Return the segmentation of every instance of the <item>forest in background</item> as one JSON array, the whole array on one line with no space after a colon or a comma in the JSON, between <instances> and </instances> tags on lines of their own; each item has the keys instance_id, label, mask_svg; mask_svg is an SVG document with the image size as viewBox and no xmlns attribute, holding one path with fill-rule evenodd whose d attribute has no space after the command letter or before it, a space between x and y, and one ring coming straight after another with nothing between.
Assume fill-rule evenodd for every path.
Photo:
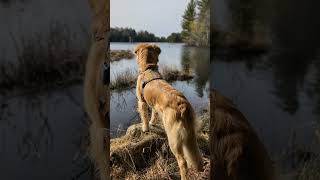
<instances>
[{"instance_id":1,"label":"forest in background","mask_svg":"<svg viewBox=\"0 0 320 180\"><path fill-rule=\"evenodd\" d=\"M111 28L110 38L110 42L178 42L182 42L182 39L180 33L173 33L171 34L167 37L158 37L154 34L147 31L138 31L138 32L132 28L124 28L114 27L116 28Z\"/></svg>"}]
</instances>

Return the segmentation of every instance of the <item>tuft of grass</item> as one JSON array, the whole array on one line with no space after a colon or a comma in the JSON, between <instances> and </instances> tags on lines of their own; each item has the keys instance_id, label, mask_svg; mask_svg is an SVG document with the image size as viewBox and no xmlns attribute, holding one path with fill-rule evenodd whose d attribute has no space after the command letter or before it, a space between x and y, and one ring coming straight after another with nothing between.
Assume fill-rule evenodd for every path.
<instances>
[{"instance_id":1,"label":"tuft of grass","mask_svg":"<svg viewBox=\"0 0 320 180\"><path fill-rule=\"evenodd\" d=\"M84 72L88 46L81 48L76 46L74 42L75 34L71 33L66 25L59 23L52 23L47 34L36 33L27 38L25 37L20 37L19 41L14 38L14 35L11 35L15 45L17 59L5 62L0 65L0 89L9 90L17 88L35 88L39 89L50 86L67 84L71 82L83 80ZM89 35L83 38L89 40Z\"/></svg>"},{"instance_id":2,"label":"tuft of grass","mask_svg":"<svg viewBox=\"0 0 320 180\"><path fill-rule=\"evenodd\" d=\"M320 178L320 157L316 157L304 163L297 177L297 180L319 180Z\"/></svg>"},{"instance_id":3,"label":"tuft of grass","mask_svg":"<svg viewBox=\"0 0 320 180\"><path fill-rule=\"evenodd\" d=\"M174 67L164 66L160 69L160 72L164 79L169 82L180 80L181 81L189 80L193 78L193 75L190 74L185 72L186 71L181 71Z\"/></svg>"},{"instance_id":4,"label":"tuft of grass","mask_svg":"<svg viewBox=\"0 0 320 180\"><path fill-rule=\"evenodd\" d=\"M134 57L134 53L133 55L132 51L128 50L111 50L110 53L110 58L111 62L116 61L118 61L124 59L132 59Z\"/></svg>"},{"instance_id":5,"label":"tuft of grass","mask_svg":"<svg viewBox=\"0 0 320 180\"><path fill-rule=\"evenodd\" d=\"M120 90L129 89L134 87L137 79L137 73L135 73L129 69L121 73L115 75L115 79L114 80L110 82L110 89L113 90Z\"/></svg>"},{"instance_id":6,"label":"tuft of grass","mask_svg":"<svg viewBox=\"0 0 320 180\"><path fill-rule=\"evenodd\" d=\"M134 88L136 84L137 76L137 72L133 72L129 69L126 70L121 73L117 74L116 73L114 80L111 81L110 85L110 89L113 90L124 90L132 88ZM178 70L178 69L167 66L163 66L160 70L160 72L165 80L169 82L176 81L183 81L192 79L194 76L187 73L183 71Z\"/></svg>"}]
</instances>

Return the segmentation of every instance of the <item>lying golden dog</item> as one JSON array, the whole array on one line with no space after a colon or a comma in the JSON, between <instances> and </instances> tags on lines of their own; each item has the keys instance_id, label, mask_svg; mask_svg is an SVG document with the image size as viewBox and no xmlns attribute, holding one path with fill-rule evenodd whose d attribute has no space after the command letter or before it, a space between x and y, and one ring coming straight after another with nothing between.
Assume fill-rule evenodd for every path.
<instances>
[{"instance_id":1,"label":"lying golden dog","mask_svg":"<svg viewBox=\"0 0 320 180\"><path fill-rule=\"evenodd\" d=\"M210 125L210 141L211 161L210 180L271 180L275 179L273 165L263 144L259 139L247 120L240 111L236 109L232 102L215 90L210 93L210 114L211 118Z\"/></svg>"},{"instance_id":2,"label":"lying golden dog","mask_svg":"<svg viewBox=\"0 0 320 180\"><path fill-rule=\"evenodd\" d=\"M143 131L145 132L149 130L148 113L148 106L152 109L150 124L154 124L159 117L161 117L168 139L170 148L177 160L180 169L181 179L187 179L187 167L193 167L199 170L202 170L202 160L197 143L196 136L196 129L195 114L191 105L183 94L174 88L168 83L162 79L160 74L158 71L158 57L161 51L158 46L150 44L139 44L134 51L137 57L137 61L139 68L139 75L137 80L136 93L138 100L138 109L143 125Z\"/></svg>"}]
</instances>

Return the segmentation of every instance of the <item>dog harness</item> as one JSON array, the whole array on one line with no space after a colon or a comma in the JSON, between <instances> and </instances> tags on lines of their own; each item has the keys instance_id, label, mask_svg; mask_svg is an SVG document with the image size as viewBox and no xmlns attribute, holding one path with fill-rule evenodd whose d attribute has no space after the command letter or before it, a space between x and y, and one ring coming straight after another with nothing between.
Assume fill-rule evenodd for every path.
<instances>
[{"instance_id":1,"label":"dog harness","mask_svg":"<svg viewBox=\"0 0 320 180\"><path fill-rule=\"evenodd\" d=\"M141 83L142 81L141 86L142 86L141 93L142 100L145 101L143 97L143 95L144 87L150 82L154 80L163 79L161 75L157 69L158 68L150 68L141 73L142 77L141 78Z\"/></svg>"}]
</instances>

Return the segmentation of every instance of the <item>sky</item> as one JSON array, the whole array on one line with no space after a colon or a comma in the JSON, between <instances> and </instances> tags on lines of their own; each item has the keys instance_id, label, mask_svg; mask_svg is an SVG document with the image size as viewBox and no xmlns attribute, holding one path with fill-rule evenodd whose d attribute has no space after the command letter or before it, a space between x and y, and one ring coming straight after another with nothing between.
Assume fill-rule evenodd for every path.
<instances>
[{"instance_id":1,"label":"sky","mask_svg":"<svg viewBox=\"0 0 320 180\"><path fill-rule=\"evenodd\" d=\"M146 30L149 32L153 33L157 36L167 36L174 32L181 32L181 24L182 16L188 4L189 0L111 0L110 19L110 23L111 27L131 27L137 31L142 30Z\"/></svg>"}]
</instances>

